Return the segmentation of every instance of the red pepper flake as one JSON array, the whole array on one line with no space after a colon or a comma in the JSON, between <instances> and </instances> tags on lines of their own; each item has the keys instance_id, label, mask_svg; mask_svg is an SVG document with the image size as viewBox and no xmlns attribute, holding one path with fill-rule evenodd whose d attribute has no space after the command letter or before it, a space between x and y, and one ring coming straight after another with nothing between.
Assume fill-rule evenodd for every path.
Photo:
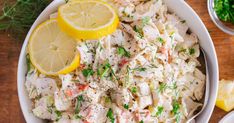
<instances>
[{"instance_id":1,"label":"red pepper flake","mask_svg":"<svg viewBox=\"0 0 234 123\"><path fill-rule=\"evenodd\" d=\"M91 123L86 120L82 121L85 123Z\"/></svg>"},{"instance_id":2,"label":"red pepper flake","mask_svg":"<svg viewBox=\"0 0 234 123\"><path fill-rule=\"evenodd\" d=\"M123 67L125 64L129 62L128 60L124 59L122 59L119 64L119 67Z\"/></svg>"},{"instance_id":3,"label":"red pepper flake","mask_svg":"<svg viewBox=\"0 0 234 123\"><path fill-rule=\"evenodd\" d=\"M67 96L71 97L73 95L71 90L67 90L66 93Z\"/></svg>"},{"instance_id":4,"label":"red pepper flake","mask_svg":"<svg viewBox=\"0 0 234 123\"><path fill-rule=\"evenodd\" d=\"M82 70L84 69L86 65L84 64L80 64L79 68Z\"/></svg>"},{"instance_id":5,"label":"red pepper flake","mask_svg":"<svg viewBox=\"0 0 234 123\"><path fill-rule=\"evenodd\" d=\"M86 84L76 84L78 91L83 91L87 89L89 85L88 84L84 85Z\"/></svg>"}]
</instances>

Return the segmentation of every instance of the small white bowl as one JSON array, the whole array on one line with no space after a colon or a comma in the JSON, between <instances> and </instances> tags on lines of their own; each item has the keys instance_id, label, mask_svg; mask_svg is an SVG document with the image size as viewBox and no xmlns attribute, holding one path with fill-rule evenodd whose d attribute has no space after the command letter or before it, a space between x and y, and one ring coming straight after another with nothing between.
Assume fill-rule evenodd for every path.
<instances>
[{"instance_id":1,"label":"small white bowl","mask_svg":"<svg viewBox=\"0 0 234 123\"><path fill-rule=\"evenodd\" d=\"M187 3L182 0L164 0L169 9L169 10L175 12L180 18L185 19L191 30L193 32L197 35L200 41L200 45L204 50L206 54L207 58L208 67L210 80L210 91L208 103L203 112L196 118L196 122L199 123L206 123L208 122L213 111L217 94L218 86L218 66L216 52L213 43L209 34L206 28L203 23L199 17L192 9ZM32 105L27 92L25 88L25 76L27 71L26 58L26 49L29 38L32 32L37 25L48 19L49 19L50 14L51 14L57 11L57 8L61 5L65 3L64 0L54 0L40 15L34 23L28 33L23 45L20 56L18 64L18 76L17 74L18 94L20 103L23 114L27 123L42 123L46 122L34 116L31 111L32 107Z\"/></svg>"}]
</instances>

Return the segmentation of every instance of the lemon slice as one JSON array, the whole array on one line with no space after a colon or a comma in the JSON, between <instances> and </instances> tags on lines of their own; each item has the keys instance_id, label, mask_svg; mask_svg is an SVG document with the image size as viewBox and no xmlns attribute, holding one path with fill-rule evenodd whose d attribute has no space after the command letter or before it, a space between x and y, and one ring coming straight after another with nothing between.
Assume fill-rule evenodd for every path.
<instances>
[{"instance_id":1,"label":"lemon slice","mask_svg":"<svg viewBox=\"0 0 234 123\"><path fill-rule=\"evenodd\" d=\"M67 2L69 3L63 5L59 7L58 14L58 23L61 29L68 34L78 39L97 39L110 34L114 32L116 29L118 25L119 21L118 17L113 8L105 2L93 0L76 0L78 1Z\"/></svg>"},{"instance_id":2,"label":"lemon slice","mask_svg":"<svg viewBox=\"0 0 234 123\"><path fill-rule=\"evenodd\" d=\"M233 109L234 107L234 81L221 80L219 84L218 96L216 102L216 106L226 111L229 111Z\"/></svg>"},{"instance_id":3,"label":"lemon slice","mask_svg":"<svg viewBox=\"0 0 234 123\"><path fill-rule=\"evenodd\" d=\"M76 40L72 38L65 33L61 31L59 27L56 19L51 19L39 25L34 31L30 38L29 44L28 45L28 49L31 61L34 66L42 73L48 75L52 75L65 74L70 72L77 68L79 65L79 53L77 52L76 45L77 44Z\"/></svg>"}]
</instances>

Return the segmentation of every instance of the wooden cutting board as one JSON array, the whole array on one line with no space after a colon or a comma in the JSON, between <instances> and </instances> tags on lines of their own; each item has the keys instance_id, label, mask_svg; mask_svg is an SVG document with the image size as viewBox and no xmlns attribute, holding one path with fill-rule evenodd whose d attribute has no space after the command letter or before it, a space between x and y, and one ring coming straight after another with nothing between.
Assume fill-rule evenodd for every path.
<instances>
[{"instance_id":1,"label":"wooden cutting board","mask_svg":"<svg viewBox=\"0 0 234 123\"><path fill-rule=\"evenodd\" d=\"M18 59L22 44L22 42L18 42L12 39L8 34L4 32L0 32L0 112L0 123L24 123L25 121L21 111L18 99L17 90L17 69ZM220 79L234 79L234 36L227 35L221 31L214 25L209 16L207 9L207 0L186 0L191 7L196 11L203 21L209 31L214 42L218 57L220 70ZM227 113L216 107L210 120L210 123L216 123ZM0 9L3 4L5 0L0 0Z\"/></svg>"}]
</instances>

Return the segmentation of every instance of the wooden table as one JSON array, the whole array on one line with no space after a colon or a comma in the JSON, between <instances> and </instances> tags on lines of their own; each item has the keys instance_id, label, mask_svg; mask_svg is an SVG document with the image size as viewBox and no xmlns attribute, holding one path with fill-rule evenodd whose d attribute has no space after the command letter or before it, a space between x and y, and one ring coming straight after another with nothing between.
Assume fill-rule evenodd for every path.
<instances>
[{"instance_id":1,"label":"wooden table","mask_svg":"<svg viewBox=\"0 0 234 123\"><path fill-rule=\"evenodd\" d=\"M17 90L17 70L18 58L21 50L22 42L16 41L11 38L8 34L4 32L0 32L0 112L0 123L24 123L25 121L21 111L18 99ZM207 7L207 0L186 0L198 14L201 18L205 24L209 31L214 42L218 57L220 70L220 79L234 79L234 57L231 55L234 55L234 36L227 35L218 29L213 23L210 18L208 14ZM217 123L226 113L223 111L216 107L210 120L210 123ZM5 0L0 0L0 6L2 5Z\"/></svg>"}]
</instances>

